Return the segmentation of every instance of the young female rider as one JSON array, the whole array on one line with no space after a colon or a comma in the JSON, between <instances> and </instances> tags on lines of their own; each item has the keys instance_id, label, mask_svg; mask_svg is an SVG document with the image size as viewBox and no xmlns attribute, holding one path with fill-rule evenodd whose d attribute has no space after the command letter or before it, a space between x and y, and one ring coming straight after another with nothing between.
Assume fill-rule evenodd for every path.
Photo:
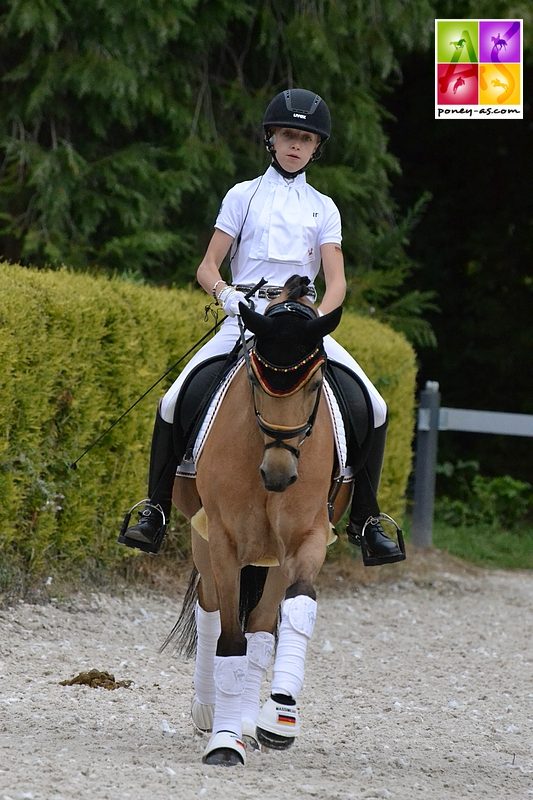
<instances>
[{"instance_id":1,"label":"young female rider","mask_svg":"<svg viewBox=\"0 0 533 800\"><path fill-rule=\"evenodd\" d=\"M172 427L177 397L186 378L198 364L213 356L230 353L240 336L236 317L245 292L264 277L268 283L254 298L256 311L262 312L290 276L296 273L310 278L312 298L316 297L312 283L322 266L325 283L325 292L318 313L327 313L341 305L346 291L339 211L331 199L306 183L305 170L319 155L332 130L327 104L315 93L300 88L280 92L268 105L263 120L265 144L271 156L271 164L261 177L235 185L225 196L215 224L215 230L197 273L199 284L223 306L227 316L218 333L194 356L162 399L157 413L152 443L149 479L149 498L136 524L121 532L119 542L151 552L158 552L170 513L173 482L182 453L176 453ZM387 410L385 402L353 357L330 336L323 341L328 358L341 364L360 378L367 388L373 407L375 429L365 471L370 480L355 482L354 497L347 531L350 539L357 544L364 523L368 517L376 514L375 502L384 452ZM387 561L403 558L396 543L386 536L377 519L365 529L366 543L372 555ZM220 276L221 264L230 249L231 285Z\"/></svg>"}]
</instances>

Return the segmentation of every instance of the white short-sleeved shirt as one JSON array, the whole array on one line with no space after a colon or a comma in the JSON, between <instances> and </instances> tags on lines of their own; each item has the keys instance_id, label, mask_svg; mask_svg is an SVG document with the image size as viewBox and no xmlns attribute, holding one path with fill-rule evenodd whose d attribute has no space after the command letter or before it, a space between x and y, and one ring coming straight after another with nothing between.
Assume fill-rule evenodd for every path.
<instances>
[{"instance_id":1,"label":"white short-sleeved shirt","mask_svg":"<svg viewBox=\"0 0 533 800\"><path fill-rule=\"evenodd\" d=\"M237 184L229 191L224 199L214 227L233 237L232 282L238 284L256 284L263 276L269 284L279 286L294 274L304 275L313 282L321 266L320 247L327 243L341 244L341 223L339 211L331 199L307 184L304 173L286 181L274 168L269 167L264 175L254 180ZM230 353L240 335L237 318L227 317L216 334L193 356L163 398L160 409L163 419L168 422L173 422L176 400L187 377L198 365L213 356ZM380 427L386 420L386 403L354 358L330 336L325 336L324 345L328 357L344 365L359 376L369 391L374 411L374 424ZM260 298L257 302L257 310L262 313L268 301ZM237 238L242 229L241 243L237 248Z\"/></svg>"},{"instance_id":2,"label":"white short-sleeved shirt","mask_svg":"<svg viewBox=\"0 0 533 800\"><path fill-rule=\"evenodd\" d=\"M308 185L304 173L288 180L270 166L263 175L253 180L236 184L225 196L214 226L233 237L231 269L233 282L237 284L254 284L264 277L271 285L283 285L292 274L306 275L313 282L319 271L321 263L320 247L327 243L341 244L342 239L340 214L332 199ZM241 242L237 245L238 233L241 233Z\"/></svg>"}]
</instances>

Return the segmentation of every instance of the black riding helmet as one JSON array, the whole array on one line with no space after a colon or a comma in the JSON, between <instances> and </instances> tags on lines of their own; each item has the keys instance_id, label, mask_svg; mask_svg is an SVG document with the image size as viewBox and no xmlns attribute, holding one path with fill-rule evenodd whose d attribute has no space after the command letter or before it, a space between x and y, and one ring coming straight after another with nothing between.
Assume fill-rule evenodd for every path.
<instances>
[{"instance_id":1,"label":"black riding helmet","mask_svg":"<svg viewBox=\"0 0 533 800\"><path fill-rule=\"evenodd\" d=\"M331 116L327 105L323 99L314 92L304 89L287 89L274 97L266 109L263 120L263 126L265 137L265 144L273 159L273 166L286 177L292 177L304 171L307 165L296 173L287 173L277 161L274 146L271 140L272 128L277 127L292 128L318 134L320 138L320 143L310 161L317 160L321 154L322 148L331 135Z\"/></svg>"}]
</instances>

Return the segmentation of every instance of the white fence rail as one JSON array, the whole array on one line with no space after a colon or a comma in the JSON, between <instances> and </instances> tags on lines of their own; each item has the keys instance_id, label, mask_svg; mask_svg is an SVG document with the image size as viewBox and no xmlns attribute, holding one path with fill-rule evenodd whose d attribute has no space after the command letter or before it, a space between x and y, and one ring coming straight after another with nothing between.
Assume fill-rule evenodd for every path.
<instances>
[{"instance_id":1,"label":"white fence rail","mask_svg":"<svg viewBox=\"0 0 533 800\"><path fill-rule=\"evenodd\" d=\"M439 384L429 380L421 393L418 415L414 489L413 525L412 536L414 545L418 547L431 547L432 538L435 492L435 481L439 431L453 430L457 431L533 437L533 415L520 414L440 407L440 399Z\"/></svg>"}]
</instances>

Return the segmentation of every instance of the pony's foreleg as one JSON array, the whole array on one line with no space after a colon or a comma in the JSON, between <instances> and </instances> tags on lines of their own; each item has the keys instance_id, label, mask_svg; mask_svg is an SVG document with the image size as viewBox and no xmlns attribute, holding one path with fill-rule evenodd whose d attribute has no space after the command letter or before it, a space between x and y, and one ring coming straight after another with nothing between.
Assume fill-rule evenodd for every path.
<instances>
[{"instance_id":1,"label":"pony's foreleg","mask_svg":"<svg viewBox=\"0 0 533 800\"><path fill-rule=\"evenodd\" d=\"M296 701L302 689L304 678L305 662L308 643L313 633L317 612L317 604L314 593L311 596L300 591L300 584L295 584L287 590L286 598L281 605L281 620L278 645L272 680L272 695L288 698Z\"/></svg>"},{"instance_id":2,"label":"pony's foreleg","mask_svg":"<svg viewBox=\"0 0 533 800\"><path fill-rule=\"evenodd\" d=\"M300 732L300 724L299 713L296 702L303 685L307 646L313 632L317 613L317 604L314 597L300 593L290 597L289 593L293 587L289 587L288 594L281 607L281 621L272 680L271 695L262 708L257 721L257 735L260 742L275 749L285 749L291 745Z\"/></svg>"},{"instance_id":3,"label":"pony's foreleg","mask_svg":"<svg viewBox=\"0 0 533 800\"><path fill-rule=\"evenodd\" d=\"M267 672L272 663L275 643L274 635L265 631L246 633L247 643L248 669L241 705L242 735L248 745L255 749L258 748L256 732L256 724L260 708L260 701L261 687Z\"/></svg>"},{"instance_id":4,"label":"pony's foreleg","mask_svg":"<svg viewBox=\"0 0 533 800\"><path fill-rule=\"evenodd\" d=\"M247 744L253 747L257 747L256 725L260 707L261 686L272 663L275 643L274 631L277 627L279 607L288 585L287 579L278 567L270 567L261 598L249 617L246 636L248 644L247 650L248 658L248 674L242 701L242 732Z\"/></svg>"},{"instance_id":5,"label":"pony's foreleg","mask_svg":"<svg viewBox=\"0 0 533 800\"><path fill-rule=\"evenodd\" d=\"M276 749L285 749L293 743L294 739L300 732L300 720L296 702L303 685L307 647L313 633L317 611L316 595L313 583L325 557L325 543L318 536L314 541L310 539L307 547L301 549L296 561L286 565L288 574L297 578L287 589L281 608L281 621L272 680L271 695L262 708L257 721L257 736L261 743Z\"/></svg>"}]
</instances>

